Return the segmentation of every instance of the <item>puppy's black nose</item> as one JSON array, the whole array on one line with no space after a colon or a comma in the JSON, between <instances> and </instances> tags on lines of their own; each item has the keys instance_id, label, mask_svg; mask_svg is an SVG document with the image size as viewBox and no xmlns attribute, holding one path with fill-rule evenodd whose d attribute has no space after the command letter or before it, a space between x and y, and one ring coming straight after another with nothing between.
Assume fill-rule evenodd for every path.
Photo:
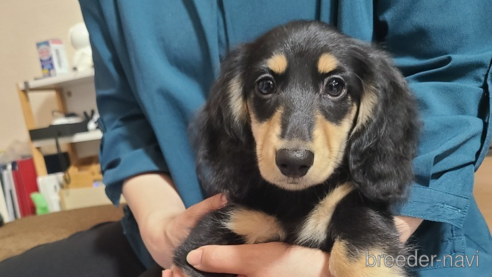
<instances>
[{"instance_id":1,"label":"puppy's black nose","mask_svg":"<svg viewBox=\"0 0 492 277\"><path fill-rule=\"evenodd\" d=\"M276 152L276 163L282 174L288 177L301 177L305 175L309 169L313 165L314 159L314 154L310 151L306 150L292 149L281 149Z\"/></svg>"}]
</instances>

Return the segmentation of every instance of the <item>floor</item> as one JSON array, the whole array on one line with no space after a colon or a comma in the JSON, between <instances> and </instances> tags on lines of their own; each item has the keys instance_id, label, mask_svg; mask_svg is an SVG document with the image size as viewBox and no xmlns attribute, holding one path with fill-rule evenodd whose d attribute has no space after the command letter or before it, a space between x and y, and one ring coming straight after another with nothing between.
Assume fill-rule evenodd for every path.
<instances>
[{"instance_id":1,"label":"floor","mask_svg":"<svg viewBox=\"0 0 492 277\"><path fill-rule=\"evenodd\" d=\"M476 201L488 224L489 227L492 231L492 157L491 152L486 158L475 175L475 184L474 193Z\"/></svg>"}]
</instances>

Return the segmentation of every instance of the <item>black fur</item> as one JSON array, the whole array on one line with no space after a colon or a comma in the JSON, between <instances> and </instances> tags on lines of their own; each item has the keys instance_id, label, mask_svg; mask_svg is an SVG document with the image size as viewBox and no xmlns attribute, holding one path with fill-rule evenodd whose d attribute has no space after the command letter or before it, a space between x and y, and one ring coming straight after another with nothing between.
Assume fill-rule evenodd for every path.
<instances>
[{"instance_id":1,"label":"black fur","mask_svg":"<svg viewBox=\"0 0 492 277\"><path fill-rule=\"evenodd\" d=\"M353 180L366 197L379 201L394 203L406 198L408 182L413 179L412 162L417 146L417 131L419 124L417 120L417 108L412 96L408 90L406 82L399 72L395 69L391 61L383 52L373 51L369 56L371 66L368 67L375 84L378 95L378 101L374 114L374 120L352 136L349 149L349 166Z\"/></svg>"},{"instance_id":2,"label":"black fur","mask_svg":"<svg viewBox=\"0 0 492 277\"><path fill-rule=\"evenodd\" d=\"M197 171L202 187L209 196L222 191L228 196L229 204L225 208L205 216L191 232L188 238L176 251L174 263L190 276L233 276L199 272L186 263L186 255L190 251L204 245L215 244L244 244L244 238L223 227L220 223L228 220L230 213L243 208L260 211L277 218L288 235L283 241L290 244L299 244L330 252L336 239L345 241L352 253L362 252L377 246L395 257L405 251L403 246L399 241L390 210L393 203L406 200L407 190L413 179L412 164L416 149L419 123L417 116L416 104L403 78L385 53L341 34L325 24L317 22L297 21L273 29L254 42L240 46L229 54L222 63L221 74L213 88L209 99L190 127L192 143L197 153ZM301 190L285 190L265 180L260 173L249 116L238 121L230 107L229 84L235 77L242 82L241 100L251 102L251 112L262 122L271 118L278 106L293 102L296 106L287 115L301 111L308 113L313 109L319 109L325 120L338 125L348 112L351 103L361 104L365 91L364 85L373 85L377 100L371 118L363 127L356 130L357 116L353 123L353 131L348 139L343 160L326 181ZM352 182L356 188L337 205L326 233L326 241L321 245L296 242L297 232L308 215L323 197L345 182ZM254 94L255 79L265 70L259 66L259 61L265 60L279 49L295 49L296 55L303 55L298 64L289 64L286 72L275 77L280 88L288 92L267 98ZM319 74L312 69L320 54L327 51L331 52L341 64L331 74L341 75L346 82L349 95L342 100L334 100L319 95L320 86L318 81L306 85L306 80L317 80ZM307 141L314 127L312 115L282 117L283 138L300 137ZM291 88L302 88L298 92ZM295 130L288 133L285 128Z\"/></svg>"}]
</instances>

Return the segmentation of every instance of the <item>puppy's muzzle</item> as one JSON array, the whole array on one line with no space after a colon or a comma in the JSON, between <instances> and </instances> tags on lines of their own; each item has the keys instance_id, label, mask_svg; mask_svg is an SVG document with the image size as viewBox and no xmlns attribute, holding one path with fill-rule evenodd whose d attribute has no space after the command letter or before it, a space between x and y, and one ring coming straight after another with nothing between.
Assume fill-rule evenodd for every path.
<instances>
[{"instance_id":1,"label":"puppy's muzzle","mask_svg":"<svg viewBox=\"0 0 492 277\"><path fill-rule=\"evenodd\" d=\"M288 177L295 178L299 178L305 176L309 169L313 164L314 160L314 153L308 150L292 149L281 149L276 152L276 163L282 174Z\"/></svg>"}]
</instances>

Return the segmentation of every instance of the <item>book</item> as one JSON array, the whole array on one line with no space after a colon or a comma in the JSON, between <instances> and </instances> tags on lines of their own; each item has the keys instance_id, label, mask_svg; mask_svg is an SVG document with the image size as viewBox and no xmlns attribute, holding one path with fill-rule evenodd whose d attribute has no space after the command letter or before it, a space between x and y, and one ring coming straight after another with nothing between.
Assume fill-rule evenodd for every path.
<instances>
[{"instance_id":1,"label":"book","mask_svg":"<svg viewBox=\"0 0 492 277\"><path fill-rule=\"evenodd\" d=\"M24 217L36 214L36 209L34 203L30 197L31 193L38 192L37 178L34 163L31 157L30 159L25 159L12 163L12 173L16 191L19 208L21 216Z\"/></svg>"},{"instance_id":2,"label":"book","mask_svg":"<svg viewBox=\"0 0 492 277\"><path fill-rule=\"evenodd\" d=\"M17 197L15 186L12 174L12 164L7 164L0 167L2 177L4 194L6 201L7 209L9 216L10 220L21 218Z\"/></svg>"},{"instance_id":3,"label":"book","mask_svg":"<svg viewBox=\"0 0 492 277\"><path fill-rule=\"evenodd\" d=\"M4 223L10 222L11 220L9 216L7 208L6 201L3 190L2 178L0 178L0 215L2 216Z\"/></svg>"}]
</instances>

